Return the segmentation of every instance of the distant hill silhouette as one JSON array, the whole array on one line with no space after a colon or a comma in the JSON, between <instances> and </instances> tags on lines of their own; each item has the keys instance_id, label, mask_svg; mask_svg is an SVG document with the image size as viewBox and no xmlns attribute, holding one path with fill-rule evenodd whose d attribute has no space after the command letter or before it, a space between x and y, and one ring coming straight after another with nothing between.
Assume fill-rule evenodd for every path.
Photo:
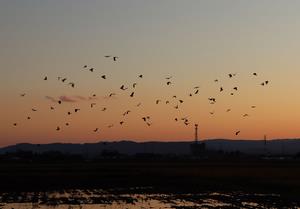
<instances>
[{"instance_id":1,"label":"distant hill silhouette","mask_svg":"<svg viewBox=\"0 0 300 209\"><path fill-rule=\"evenodd\" d=\"M176 154L181 155L186 154L190 154L190 144L194 142L145 142L123 141L116 142L105 142L93 143L77 144L63 143L41 144L35 144L23 143L0 148L0 155L8 152L25 151L30 151L38 153L41 153L49 151L57 151L70 154L80 154L89 157L94 157L104 151L116 151L122 154L133 155L142 153L165 154ZM238 151L249 154L265 154L266 152L270 154L277 155L275 154L293 155L300 152L300 139L280 139L268 141L266 147L263 140L239 140L217 139L212 140L205 140L207 149L212 150L222 150L226 152Z\"/></svg>"}]
</instances>

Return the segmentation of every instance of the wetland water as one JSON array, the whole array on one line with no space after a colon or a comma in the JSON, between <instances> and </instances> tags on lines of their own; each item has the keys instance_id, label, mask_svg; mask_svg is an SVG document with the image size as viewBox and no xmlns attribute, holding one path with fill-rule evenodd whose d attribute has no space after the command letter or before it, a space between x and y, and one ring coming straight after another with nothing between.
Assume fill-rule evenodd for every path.
<instances>
[{"instance_id":1,"label":"wetland water","mask_svg":"<svg viewBox=\"0 0 300 209\"><path fill-rule=\"evenodd\" d=\"M240 192L224 193L220 193L214 192L190 194L191 193L176 194L172 193L162 194L147 193L141 192L136 194L133 189L128 193L123 193L113 190L107 191L94 189L92 190L65 190L48 192L4 193L0 193L0 209L69 209L148 209L152 208L156 209L184 209L207 208L300 208L300 202L294 202L286 200L277 194L252 194Z\"/></svg>"}]
</instances>

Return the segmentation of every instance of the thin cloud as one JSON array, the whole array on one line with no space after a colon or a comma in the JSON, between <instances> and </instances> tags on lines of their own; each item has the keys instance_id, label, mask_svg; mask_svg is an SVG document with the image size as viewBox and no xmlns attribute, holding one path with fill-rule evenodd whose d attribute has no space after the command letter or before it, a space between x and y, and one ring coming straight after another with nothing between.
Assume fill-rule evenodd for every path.
<instances>
[{"instance_id":1,"label":"thin cloud","mask_svg":"<svg viewBox=\"0 0 300 209\"><path fill-rule=\"evenodd\" d=\"M78 95L74 96L68 96L62 95L63 96L59 96L57 99L53 97L49 96L45 96L46 99L51 101L55 103L59 101L59 100L63 102L72 102L87 101L96 100L99 98L95 97L86 97Z\"/></svg>"},{"instance_id":2,"label":"thin cloud","mask_svg":"<svg viewBox=\"0 0 300 209\"><path fill-rule=\"evenodd\" d=\"M72 98L76 98L83 101L97 100L97 97L86 97L77 95Z\"/></svg>"},{"instance_id":3,"label":"thin cloud","mask_svg":"<svg viewBox=\"0 0 300 209\"><path fill-rule=\"evenodd\" d=\"M63 102L76 102L78 101L72 98L73 97L64 96L60 96L59 99Z\"/></svg>"}]
</instances>

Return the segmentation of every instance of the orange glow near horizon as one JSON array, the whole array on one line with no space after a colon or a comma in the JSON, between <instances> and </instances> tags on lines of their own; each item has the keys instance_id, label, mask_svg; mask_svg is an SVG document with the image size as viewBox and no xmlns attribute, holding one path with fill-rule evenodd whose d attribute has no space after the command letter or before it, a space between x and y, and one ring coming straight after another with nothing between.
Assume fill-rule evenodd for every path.
<instances>
[{"instance_id":1,"label":"orange glow near horizon","mask_svg":"<svg viewBox=\"0 0 300 209\"><path fill-rule=\"evenodd\" d=\"M189 4L183 1L143 2L132 0L124 2L89 1L89 3L75 2L66 0L66 4L54 1L34 3L16 2L0 3L1 47L0 58L1 62L0 93L1 97L0 146L26 142L33 143L49 143L56 142L85 143L103 141L131 140L140 141L189 141L194 139L194 124L199 123L199 139L227 138L235 140L240 139L262 139L265 134L271 139L280 138L299 138L300 102L298 95L300 71L299 48L300 26L299 17L300 3L289 4L270 1L257 1L245 2L191 1ZM77 102L64 102L60 105L45 97L57 99L61 96L72 98ZM141 119L145 116L151 116L151 126L147 126ZM111 55L120 57L116 62L103 56ZM82 68L85 64L94 68L94 73ZM181 117L188 117L190 125L184 125ZM195 93L194 86L199 86L199 93L190 97L189 93ZM216 104L209 104L209 97L216 97ZM59 81L58 77L67 78L66 84ZM112 98L104 98L112 92L117 94ZM260 83L267 80L271 82L263 87ZM75 82L75 89L68 86L69 82ZM170 85L166 85L168 76L172 76ZM122 84L130 89L124 91L120 90ZM228 77L228 73L237 73L232 79ZM88 100L93 94L97 94L97 99ZM179 99L185 100L175 109ZM127 109L131 111L127 116L122 115ZM136 91L133 99L129 96L132 91ZM78 113L74 114L74 108L81 108ZM104 74L108 76L106 80L100 77ZM91 109L90 103L98 103ZM21 93L26 93L26 97L20 97ZM36 108L38 112L32 112L31 108ZM99 128L99 132L93 132L94 128ZM154 104L157 99L162 101L158 104ZM136 82L137 86L133 89L132 84ZM57 126L61 127L61 131L56 131ZM240 130L240 134L236 136L236 130ZM218 91L220 87L224 88L223 92ZM238 86L238 92L232 89ZM179 118L179 122L175 122L174 118ZM167 99L171 104L164 104ZM105 106L108 111L101 111ZM44 76L48 77L47 81L43 80ZM125 122L121 127L120 120ZM250 117L242 117L246 113ZM107 128L111 124L115 125L111 128ZM135 106L141 102L141 107ZM50 110L51 105L56 110ZM18 123L16 128L12 123ZM144 77L138 78L141 73Z\"/></svg>"}]
</instances>

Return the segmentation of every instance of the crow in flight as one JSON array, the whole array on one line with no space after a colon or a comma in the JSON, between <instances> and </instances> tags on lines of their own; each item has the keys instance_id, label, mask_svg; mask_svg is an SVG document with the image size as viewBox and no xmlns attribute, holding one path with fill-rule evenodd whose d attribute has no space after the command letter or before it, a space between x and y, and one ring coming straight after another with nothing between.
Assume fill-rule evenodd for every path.
<instances>
[{"instance_id":1,"label":"crow in flight","mask_svg":"<svg viewBox=\"0 0 300 209\"><path fill-rule=\"evenodd\" d=\"M75 87L75 83L71 82L68 84L72 86L71 87L75 88L73 87Z\"/></svg>"},{"instance_id":2,"label":"crow in flight","mask_svg":"<svg viewBox=\"0 0 300 209\"><path fill-rule=\"evenodd\" d=\"M122 90L126 90L129 89L124 87L126 86L123 85L119 88Z\"/></svg>"}]
</instances>

